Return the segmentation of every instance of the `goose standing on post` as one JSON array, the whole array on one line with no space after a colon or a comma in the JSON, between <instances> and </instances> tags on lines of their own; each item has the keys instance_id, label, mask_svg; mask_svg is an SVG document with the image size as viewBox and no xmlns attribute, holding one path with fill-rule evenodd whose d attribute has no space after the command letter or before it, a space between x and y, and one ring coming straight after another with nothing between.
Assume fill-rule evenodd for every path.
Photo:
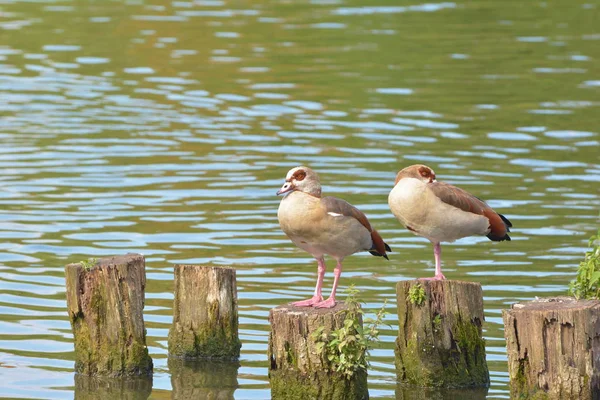
<instances>
[{"instance_id":1,"label":"goose standing on post","mask_svg":"<svg viewBox=\"0 0 600 400\"><path fill-rule=\"evenodd\" d=\"M464 237L476 235L486 235L491 241L500 241L511 240L507 233L512 225L510 221L502 215L497 213L483 201L462 189L449 184L437 181L434 171L430 167L423 165L412 165L401 170L397 174L394 187L388 196L388 203L393 214L408 230L431 241L434 247L435 265L435 274L433 278L426 278L436 280L445 279L441 269L441 242L451 242Z\"/></svg>"},{"instance_id":2,"label":"goose standing on post","mask_svg":"<svg viewBox=\"0 0 600 400\"><path fill-rule=\"evenodd\" d=\"M335 295L342 269L342 262L345 257L360 251L368 251L373 255L388 258L386 252L391 250L378 233L371 226L365 214L345 201L334 197L321 197L321 185L317 174L308 167L300 166L292 169L288 172L284 184L276 195L285 194L278 209L278 219L281 228L294 244L311 254L318 262L318 275L314 296L310 299L293 303L296 306L312 306L318 308L329 308L335 306ZM334 281L330 297L324 301L322 295L322 287L325 271L324 254L332 256L337 262L334 272Z\"/></svg>"}]
</instances>

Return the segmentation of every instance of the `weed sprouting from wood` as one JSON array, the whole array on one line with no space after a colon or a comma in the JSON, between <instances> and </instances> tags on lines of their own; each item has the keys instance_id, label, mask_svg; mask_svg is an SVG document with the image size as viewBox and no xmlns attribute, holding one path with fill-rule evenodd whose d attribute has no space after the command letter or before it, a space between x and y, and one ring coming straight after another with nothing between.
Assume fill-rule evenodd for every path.
<instances>
[{"instance_id":1,"label":"weed sprouting from wood","mask_svg":"<svg viewBox=\"0 0 600 400\"><path fill-rule=\"evenodd\" d=\"M381 308L376 313L374 318L364 318L365 329L360 321L364 313L360 306L360 301L356 298L360 291L352 285L347 290L348 295L345 301L348 310L340 311L346 313L343 326L328 333L324 332L324 327L320 327L310 335L316 344L317 353L322 356L333 371L340 373L349 380L356 373L362 370L366 371L369 365L369 352L379 340L379 329L387 313L385 310L387 299Z\"/></svg>"},{"instance_id":2,"label":"weed sprouting from wood","mask_svg":"<svg viewBox=\"0 0 600 400\"><path fill-rule=\"evenodd\" d=\"M83 268L84 270L88 271L93 267L94 267L98 260L97 258L89 258L86 260L80 261L79 263Z\"/></svg>"},{"instance_id":3,"label":"weed sprouting from wood","mask_svg":"<svg viewBox=\"0 0 600 400\"><path fill-rule=\"evenodd\" d=\"M578 299L600 299L600 228L596 235L591 236L588 243L591 250L586 252L584 260L580 262L577 273L576 279L569 284L569 293Z\"/></svg>"},{"instance_id":4,"label":"weed sprouting from wood","mask_svg":"<svg viewBox=\"0 0 600 400\"><path fill-rule=\"evenodd\" d=\"M411 287L410 288L408 294L408 299L411 303L412 304L418 306L422 305L426 298L426 294L425 289L420 285L422 284L418 283Z\"/></svg>"}]
</instances>

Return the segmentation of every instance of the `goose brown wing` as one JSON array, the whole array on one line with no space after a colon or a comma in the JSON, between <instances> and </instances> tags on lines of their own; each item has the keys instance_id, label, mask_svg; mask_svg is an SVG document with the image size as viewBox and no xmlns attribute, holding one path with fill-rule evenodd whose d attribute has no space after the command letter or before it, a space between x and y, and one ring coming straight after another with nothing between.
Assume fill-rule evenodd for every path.
<instances>
[{"instance_id":1,"label":"goose brown wing","mask_svg":"<svg viewBox=\"0 0 600 400\"><path fill-rule=\"evenodd\" d=\"M373 250L371 254L388 258L385 250L391 251L390 247L386 244L376 230L373 229L365 214L349 203L343 200L333 197L322 197L321 203L327 213L331 213L338 214L353 218L359 222L370 232L373 245Z\"/></svg>"},{"instance_id":2,"label":"goose brown wing","mask_svg":"<svg viewBox=\"0 0 600 400\"><path fill-rule=\"evenodd\" d=\"M487 236L491 240L496 241L511 240L507 233L512 225L505 217L497 213L487 204L477 197L462 189L446 183L436 181L428 184L428 187L434 195L438 197L443 202L464 211L484 216L488 219L490 232Z\"/></svg>"}]
</instances>

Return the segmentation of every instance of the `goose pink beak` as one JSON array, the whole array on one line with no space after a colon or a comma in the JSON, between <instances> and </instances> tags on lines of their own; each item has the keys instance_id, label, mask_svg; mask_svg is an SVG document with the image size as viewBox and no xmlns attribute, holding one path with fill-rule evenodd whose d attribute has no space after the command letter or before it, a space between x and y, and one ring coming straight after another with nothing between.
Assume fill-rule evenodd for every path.
<instances>
[{"instance_id":1,"label":"goose pink beak","mask_svg":"<svg viewBox=\"0 0 600 400\"><path fill-rule=\"evenodd\" d=\"M285 182L281 189L277 191L276 195L280 195L288 192L293 190L295 188L293 184L290 182Z\"/></svg>"}]
</instances>

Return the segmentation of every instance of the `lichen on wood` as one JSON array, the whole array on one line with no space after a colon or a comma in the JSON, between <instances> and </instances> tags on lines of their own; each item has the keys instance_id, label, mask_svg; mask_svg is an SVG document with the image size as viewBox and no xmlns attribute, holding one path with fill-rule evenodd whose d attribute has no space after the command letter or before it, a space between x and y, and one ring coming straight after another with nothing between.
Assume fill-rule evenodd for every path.
<instances>
[{"instance_id":1,"label":"lichen on wood","mask_svg":"<svg viewBox=\"0 0 600 400\"><path fill-rule=\"evenodd\" d=\"M527 399L600 400L600 300L576 300L570 297L555 297L514 304L510 310L503 310L504 323L511 391L512 398Z\"/></svg>"},{"instance_id":2,"label":"lichen on wood","mask_svg":"<svg viewBox=\"0 0 600 400\"><path fill-rule=\"evenodd\" d=\"M440 281L417 280L398 282L397 291L399 333L396 342L396 374L399 382L424 387L441 387L450 388L473 387L487 387L489 383L489 373L485 358L485 342L482 336L482 324L484 320L481 286L476 283L444 280ZM416 305L409 294L419 284L425 292L422 303Z\"/></svg>"},{"instance_id":3,"label":"lichen on wood","mask_svg":"<svg viewBox=\"0 0 600 400\"><path fill-rule=\"evenodd\" d=\"M146 334L143 318L144 297L146 281L145 274L145 261L143 256L138 254L128 254L124 256L104 258L96 261L94 265L86 268L80 263L70 264L65 267L67 304L70 322L73 330L75 346L75 369L77 373L93 376L132 376L152 374L152 362L146 346Z\"/></svg>"},{"instance_id":4,"label":"lichen on wood","mask_svg":"<svg viewBox=\"0 0 600 400\"><path fill-rule=\"evenodd\" d=\"M311 336L319 327L323 327L323 332L328 333L343 326L346 315L347 305L339 303L333 309L316 309L308 307L296 307L289 305L280 306L271 310L269 318L271 325L271 332L269 337L268 356L270 364L269 375L271 386L271 394L273 399L343 399L356 400L368 398L367 379L367 373L363 370L356 372L350 379L342 373L332 371L327 359L316 350L317 343Z\"/></svg>"},{"instance_id":5,"label":"lichen on wood","mask_svg":"<svg viewBox=\"0 0 600 400\"><path fill-rule=\"evenodd\" d=\"M206 358L235 359L239 357L241 344L238 335L238 312L236 278L235 269L224 267L213 267L189 265L175 265L175 292L173 318L173 323L169 333L169 356L185 358Z\"/></svg>"}]
</instances>

